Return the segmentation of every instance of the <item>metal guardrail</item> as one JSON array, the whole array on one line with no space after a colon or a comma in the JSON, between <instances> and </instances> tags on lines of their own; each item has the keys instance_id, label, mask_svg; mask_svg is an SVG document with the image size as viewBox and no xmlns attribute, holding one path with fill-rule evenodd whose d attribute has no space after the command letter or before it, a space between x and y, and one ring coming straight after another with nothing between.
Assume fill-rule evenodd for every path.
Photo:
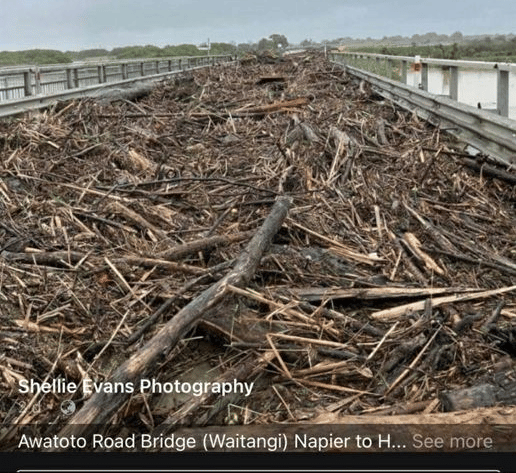
<instances>
[{"instance_id":1,"label":"metal guardrail","mask_svg":"<svg viewBox=\"0 0 516 473\"><path fill-rule=\"evenodd\" d=\"M334 63L345 68L351 74L370 83L374 91L398 104L404 108L415 112L432 123L441 126L461 140L466 142L475 148L506 164L516 165L516 121L505 117L458 102L452 98L436 95L377 74L350 66L348 61L342 61L343 53L332 53L329 58Z\"/></svg>"},{"instance_id":2,"label":"metal guardrail","mask_svg":"<svg viewBox=\"0 0 516 473\"><path fill-rule=\"evenodd\" d=\"M155 80L185 71L220 63L232 61L233 57L229 55L213 56L176 57L172 58L100 62L87 62L62 65L9 67L0 69L0 117L21 113L27 110L46 106L56 101L86 96L101 88L128 85L135 82L142 81Z\"/></svg>"},{"instance_id":3,"label":"metal guardrail","mask_svg":"<svg viewBox=\"0 0 516 473\"><path fill-rule=\"evenodd\" d=\"M333 56L336 61L344 63L361 69L374 70L383 67L386 76L392 79L397 72L402 83L407 83L407 74L409 65L421 70L421 88L428 92L428 75L430 67L439 67L449 69L450 73L449 97L457 101L459 90L459 75L461 69L476 70L489 70L497 72L497 106L495 112L508 118L509 112L509 80L510 73L516 73L516 64L510 63L504 63L426 58L403 56L394 56L369 53L347 52L333 52Z\"/></svg>"}]
</instances>

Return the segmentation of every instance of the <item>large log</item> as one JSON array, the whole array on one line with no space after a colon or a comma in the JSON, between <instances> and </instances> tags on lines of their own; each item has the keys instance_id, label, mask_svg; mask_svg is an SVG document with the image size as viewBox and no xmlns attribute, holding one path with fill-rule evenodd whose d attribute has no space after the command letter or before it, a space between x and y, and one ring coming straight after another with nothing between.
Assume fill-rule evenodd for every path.
<instances>
[{"instance_id":1,"label":"large log","mask_svg":"<svg viewBox=\"0 0 516 473\"><path fill-rule=\"evenodd\" d=\"M245 286L252 278L261 258L284 221L292 201L292 197L280 197L275 204L266 220L237 260L232 271L193 300L181 310L140 350L118 368L108 382L137 385L141 379L150 374L157 365L164 360L172 349L184 334L194 326L206 312L220 302L226 295L228 286ZM101 424L107 422L117 410L129 398L130 393L115 393L100 392L94 394L70 420L68 424L61 430L60 436L68 437L72 435L81 436L89 436L94 433L96 428L95 424Z\"/></svg>"},{"instance_id":2,"label":"large log","mask_svg":"<svg viewBox=\"0 0 516 473\"><path fill-rule=\"evenodd\" d=\"M245 439L278 439L287 437L286 452L301 452L364 453L364 445L360 445L358 437L372 439L371 447L366 452L424 452L477 451L498 452L515 450L513 434L515 430L516 409L512 408L474 410L462 413L447 413L389 416L344 416L331 413L319 416L309 423L262 425L243 425L231 427L221 426L178 429L176 436L195 438L199 451L204 446L203 439L216 436L220 439L225 435L225 442L215 451L250 452ZM274 443L266 443L263 447L253 448L253 452L270 452ZM337 438L349 438L347 442L338 443ZM239 443L232 442L230 437L243 440ZM234 443L236 448L226 448ZM499 429L500 424L507 428ZM163 448L162 452L172 450Z\"/></svg>"},{"instance_id":3,"label":"large log","mask_svg":"<svg viewBox=\"0 0 516 473\"><path fill-rule=\"evenodd\" d=\"M125 100L133 101L147 96L156 86L154 82L145 83L122 88L123 87L104 89L95 94L94 99L102 104L107 104L118 101Z\"/></svg>"},{"instance_id":4,"label":"large log","mask_svg":"<svg viewBox=\"0 0 516 473\"><path fill-rule=\"evenodd\" d=\"M187 452L204 451L205 445L210 451L235 453L280 452L354 453L393 452L441 453L446 452L515 452L514 438L516 415L516 408L492 408L472 410L466 412L384 416L344 416L332 413L324 414L306 423L226 426L199 426L178 429L172 435L177 439L190 439L190 447ZM160 447L158 442L158 448L145 451L176 452L177 448ZM366 444L362 443L366 438L371 442ZM157 437L162 432L156 431Z\"/></svg>"}]
</instances>

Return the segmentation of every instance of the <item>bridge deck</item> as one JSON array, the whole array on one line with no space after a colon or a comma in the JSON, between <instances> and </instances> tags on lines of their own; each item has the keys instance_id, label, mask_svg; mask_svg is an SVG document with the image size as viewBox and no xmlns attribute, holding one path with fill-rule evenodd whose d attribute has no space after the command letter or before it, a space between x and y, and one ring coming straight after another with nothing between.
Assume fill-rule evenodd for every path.
<instances>
[{"instance_id":1,"label":"bridge deck","mask_svg":"<svg viewBox=\"0 0 516 473\"><path fill-rule=\"evenodd\" d=\"M189 383L239 377L241 381L258 381L249 397L224 398L215 395L192 407L197 398L186 395L155 395L146 400L135 395L118 415L163 422L168 414L177 422L255 423L296 422L325 413L416 412L430 406L443 390L480 383L501 359L515 353L516 197L514 185L469 171L460 146L440 130L370 93L318 56L309 55L278 62L213 67L156 87L150 95L136 102L122 101L101 105L90 99L61 104L52 110L0 123L0 325L8 341L3 362L12 372L13 401L30 399L14 389L15 378L43 380L58 361L49 379L61 376L80 384L86 371L96 380L109 380L110 372L155 335L164 322L226 271L209 269L237 257L268 214L277 196L287 193L295 198L293 207L248 288L227 295L173 351L172 363L158 364L144 377ZM69 396L44 397L44 408L32 418L43 425L57 421L59 402ZM486 325L499 303L504 303L498 320ZM5 404L1 418L20 421ZM178 409L183 401L189 401L190 411ZM274 365L259 361L265 352ZM168 308L153 316L169 300Z\"/></svg>"}]
</instances>

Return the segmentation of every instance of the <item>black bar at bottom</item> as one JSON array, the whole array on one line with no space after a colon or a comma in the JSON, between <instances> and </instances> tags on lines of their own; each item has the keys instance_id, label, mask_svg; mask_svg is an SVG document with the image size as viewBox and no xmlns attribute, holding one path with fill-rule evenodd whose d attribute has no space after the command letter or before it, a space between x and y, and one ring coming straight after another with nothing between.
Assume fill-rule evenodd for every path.
<instances>
[{"instance_id":1,"label":"black bar at bottom","mask_svg":"<svg viewBox=\"0 0 516 473\"><path fill-rule=\"evenodd\" d=\"M288 472L298 471L305 472L310 471L350 473L356 471L363 473L370 471L387 472L412 472L435 471L441 473L448 472L485 472L516 473L515 453L450 453L366 454L265 454L247 453L181 454L161 453L157 454L133 453L94 453L74 452L65 454L51 453L0 453L0 472L19 473L58 471L62 473L69 471L74 473L87 472L96 473L100 470L106 473L113 471L135 473L140 471L155 472L182 472L209 471L215 473L226 471L255 471L259 470Z\"/></svg>"}]
</instances>

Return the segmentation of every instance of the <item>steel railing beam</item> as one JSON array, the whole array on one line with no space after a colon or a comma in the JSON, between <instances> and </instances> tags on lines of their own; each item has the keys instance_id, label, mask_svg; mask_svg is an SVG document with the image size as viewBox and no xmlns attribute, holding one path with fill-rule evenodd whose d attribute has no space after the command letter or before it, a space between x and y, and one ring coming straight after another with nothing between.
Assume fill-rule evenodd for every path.
<instances>
[{"instance_id":1,"label":"steel railing beam","mask_svg":"<svg viewBox=\"0 0 516 473\"><path fill-rule=\"evenodd\" d=\"M489 155L506 164L516 165L516 121L455 101L450 98L436 95L401 83L370 72L346 65L346 69L350 74L371 84L374 91L382 96L415 113L437 126L441 126L461 140L468 143L477 149ZM337 65L342 66L338 61Z\"/></svg>"}]
</instances>

